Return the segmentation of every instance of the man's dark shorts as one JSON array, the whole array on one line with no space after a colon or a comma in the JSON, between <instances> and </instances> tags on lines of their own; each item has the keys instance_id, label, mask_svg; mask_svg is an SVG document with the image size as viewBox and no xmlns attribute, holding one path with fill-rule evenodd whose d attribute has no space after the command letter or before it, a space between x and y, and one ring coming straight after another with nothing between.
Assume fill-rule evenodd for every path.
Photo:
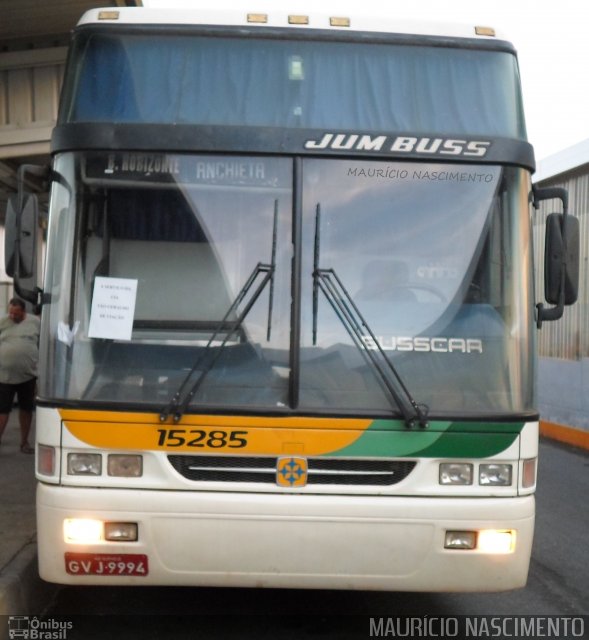
<instances>
[{"instance_id":1,"label":"man's dark shorts","mask_svg":"<svg viewBox=\"0 0 589 640\"><path fill-rule=\"evenodd\" d=\"M20 384L8 384L0 383L0 414L7 414L11 411L15 395L15 393L18 399L19 408L25 411L33 411L35 406L36 384L36 378L35 378Z\"/></svg>"}]
</instances>

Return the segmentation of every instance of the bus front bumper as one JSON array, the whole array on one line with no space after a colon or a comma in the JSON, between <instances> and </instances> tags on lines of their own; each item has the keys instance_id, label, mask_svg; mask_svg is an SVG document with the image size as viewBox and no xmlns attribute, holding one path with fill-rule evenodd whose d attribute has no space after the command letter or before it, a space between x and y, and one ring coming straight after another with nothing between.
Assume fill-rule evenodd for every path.
<instances>
[{"instance_id":1,"label":"bus front bumper","mask_svg":"<svg viewBox=\"0 0 589 640\"><path fill-rule=\"evenodd\" d=\"M501 591L525 586L533 536L535 506L533 496L510 498L453 498L274 494L100 489L65 487L39 483L37 491L39 566L41 578L53 583L76 584L214 586L419 591ZM111 523L137 523L137 541L65 542L64 521L73 519L94 520ZM515 549L500 553L445 548L446 532L490 530L515 531Z\"/></svg>"}]
</instances>

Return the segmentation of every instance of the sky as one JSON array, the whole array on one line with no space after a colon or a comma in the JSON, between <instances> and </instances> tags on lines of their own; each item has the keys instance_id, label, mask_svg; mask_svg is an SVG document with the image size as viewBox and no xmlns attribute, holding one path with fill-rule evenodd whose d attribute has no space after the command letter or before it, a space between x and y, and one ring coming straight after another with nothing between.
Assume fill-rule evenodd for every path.
<instances>
[{"instance_id":1,"label":"sky","mask_svg":"<svg viewBox=\"0 0 589 640\"><path fill-rule=\"evenodd\" d=\"M533 144L538 161L589 138L589 0L360 0L315 0L310 4L316 12L344 15L361 12L370 15L386 14L397 18L453 22L494 27L513 43L518 52L529 141ZM270 12L274 6L299 14L300 0L190 0L143 0L144 6L173 7L218 6L228 4L244 7L247 12Z\"/></svg>"}]
</instances>

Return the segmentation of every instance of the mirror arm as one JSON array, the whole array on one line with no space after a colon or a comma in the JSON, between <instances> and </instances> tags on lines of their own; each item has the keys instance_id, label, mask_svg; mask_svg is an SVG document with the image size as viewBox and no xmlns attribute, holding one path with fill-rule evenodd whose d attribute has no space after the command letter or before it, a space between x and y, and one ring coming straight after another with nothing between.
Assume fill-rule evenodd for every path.
<instances>
[{"instance_id":1,"label":"mirror arm","mask_svg":"<svg viewBox=\"0 0 589 640\"><path fill-rule=\"evenodd\" d=\"M532 192L532 201L535 209L539 209L540 202L550 199L561 199L563 206L563 212L565 219L568 212L568 193L566 189L561 187L553 187L539 188L533 185Z\"/></svg>"},{"instance_id":2,"label":"mirror arm","mask_svg":"<svg viewBox=\"0 0 589 640\"><path fill-rule=\"evenodd\" d=\"M563 315L564 311L564 280L559 297L559 301L556 306L547 308L543 303L536 304L537 313L536 316L536 327L541 330L543 321L552 321L560 319Z\"/></svg>"},{"instance_id":3,"label":"mirror arm","mask_svg":"<svg viewBox=\"0 0 589 640\"><path fill-rule=\"evenodd\" d=\"M26 175L29 174L38 178L44 183L48 181L51 174L51 170L49 166L45 165L40 165L24 164L19 166L17 173L18 196L19 200L19 210L21 210L24 204ZM38 188L38 185L32 185L37 188Z\"/></svg>"},{"instance_id":4,"label":"mirror arm","mask_svg":"<svg viewBox=\"0 0 589 640\"><path fill-rule=\"evenodd\" d=\"M13 281L14 290L18 297L29 302L35 306L37 306L41 299L41 303L43 303L42 289L37 287L33 290L21 288L20 283L18 279L15 274Z\"/></svg>"}]
</instances>

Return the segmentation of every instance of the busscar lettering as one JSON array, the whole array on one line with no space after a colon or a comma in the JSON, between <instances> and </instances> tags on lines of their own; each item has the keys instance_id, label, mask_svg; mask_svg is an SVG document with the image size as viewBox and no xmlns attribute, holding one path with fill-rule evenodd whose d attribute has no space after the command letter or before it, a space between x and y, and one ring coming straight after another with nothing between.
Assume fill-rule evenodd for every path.
<instances>
[{"instance_id":1,"label":"busscar lettering","mask_svg":"<svg viewBox=\"0 0 589 640\"><path fill-rule=\"evenodd\" d=\"M384 351L415 352L432 353L440 353L483 354L483 341L479 339L455 337L429 337L419 336L415 337L395 336L362 336L362 340L367 350L376 350L380 348Z\"/></svg>"}]
</instances>

